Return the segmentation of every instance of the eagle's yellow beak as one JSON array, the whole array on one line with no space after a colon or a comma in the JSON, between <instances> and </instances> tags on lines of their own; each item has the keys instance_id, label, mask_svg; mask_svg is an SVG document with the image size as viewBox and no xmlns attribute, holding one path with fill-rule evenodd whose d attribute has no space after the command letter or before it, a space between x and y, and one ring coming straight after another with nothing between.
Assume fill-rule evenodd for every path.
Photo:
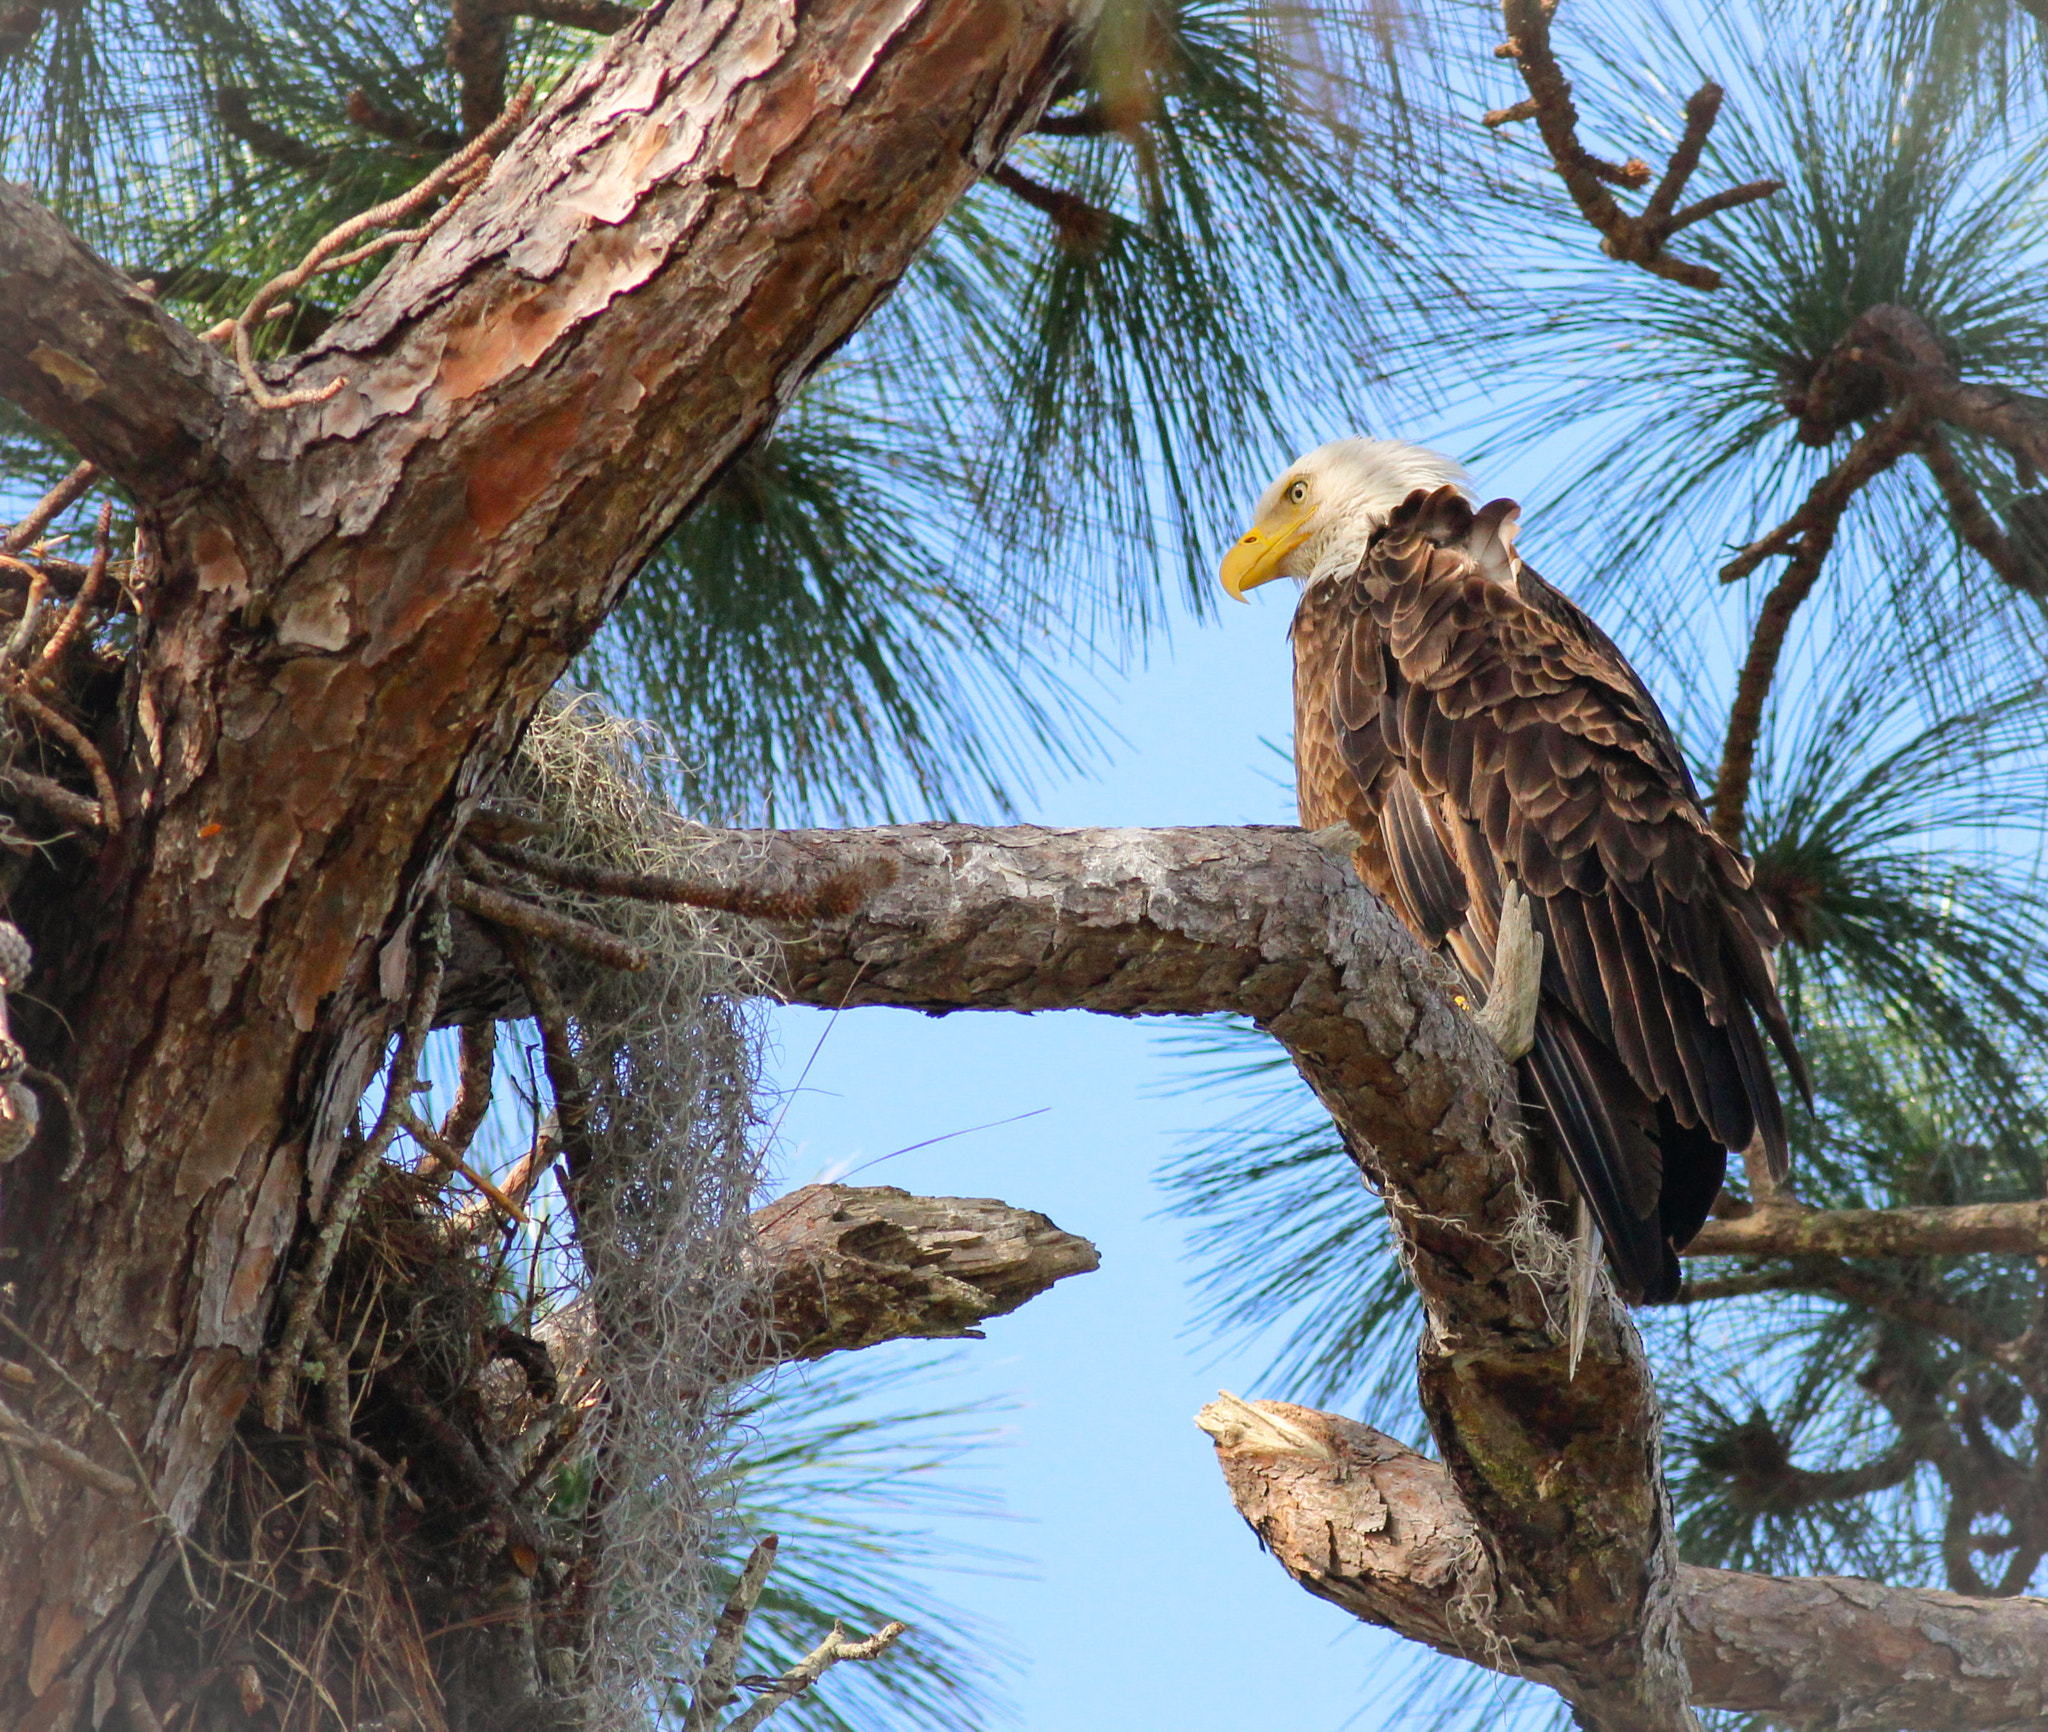
<instances>
[{"instance_id":1,"label":"eagle's yellow beak","mask_svg":"<svg viewBox=\"0 0 2048 1732\"><path fill-rule=\"evenodd\" d=\"M1280 523L1264 522L1252 528L1234 545L1221 564L1220 575L1223 588L1235 599L1246 601L1245 591L1278 577L1281 562L1308 537L1305 510Z\"/></svg>"}]
</instances>

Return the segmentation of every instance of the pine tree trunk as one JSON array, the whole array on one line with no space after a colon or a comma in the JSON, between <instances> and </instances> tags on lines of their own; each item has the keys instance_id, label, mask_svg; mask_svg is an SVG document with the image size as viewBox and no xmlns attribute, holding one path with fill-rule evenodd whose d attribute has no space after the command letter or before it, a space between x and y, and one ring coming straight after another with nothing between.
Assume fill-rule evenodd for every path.
<instances>
[{"instance_id":1,"label":"pine tree trunk","mask_svg":"<svg viewBox=\"0 0 2048 1732\"><path fill-rule=\"evenodd\" d=\"M99 1465L97 1478L53 1450L15 1452L29 1499L0 1497L0 1726L54 1729L104 1717L123 1685L122 1660L255 1383L282 1281L330 1202L342 1138L410 994L415 925L453 835L533 710L656 541L882 297L947 208L1037 114L1072 44L1066 8L1027 0L727 4L658 8L557 90L451 222L392 268L271 390L346 383L320 404L259 409L233 369L9 186L0 198L0 390L129 490L157 551L145 629L100 739L118 789L119 819L89 878L16 908L38 946L40 1015L16 1003L36 1061L69 1080L80 1106L83 1160L70 1180L54 1133L4 1171L10 1347L34 1379L4 1389L22 1424Z\"/></svg>"}]
</instances>

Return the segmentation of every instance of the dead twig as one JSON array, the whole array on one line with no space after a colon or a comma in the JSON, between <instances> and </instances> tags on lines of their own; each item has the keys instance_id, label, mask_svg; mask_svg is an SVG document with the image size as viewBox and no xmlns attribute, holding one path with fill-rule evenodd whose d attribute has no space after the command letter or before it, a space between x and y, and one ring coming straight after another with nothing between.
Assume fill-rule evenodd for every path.
<instances>
[{"instance_id":1,"label":"dead twig","mask_svg":"<svg viewBox=\"0 0 2048 1732\"><path fill-rule=\"evenodd\" d=\"M111 553L110 532L114 502L108 500L103 506L97 523L94 554L84 579L59 625L31 668L31 677L46 677L57 665L75 637L107 571Z\"/></svg>"},{"instance_id":2,"label":"dead twig","mask_svg":"<svg viewBox=\"0 0 2048 1732\"><path fill-rule=\"evenodd\" d=\"M1643 211L1631 216L1606 189L1609 184L1632 188L1648 184L1652 171L1638 158L1614 165L1586 150L1578 135L1578 117L1570 87L1550 41L1550 7L1541 0L1501 0L1508 40L1495 54L1515 62L1529 93L1525 100L1482 117L1489 128L1534 118L1551 161L1584 219L1602 236L1602 249L1609 257L1636 265L1654 275L1704 291L1720 287L1721 274L1709 266L1673 258L1664 249L1673 234L1714 214L1773 195L1784 183L1769 179L1731 188L1678 209L1678 201L1696 169L1723 100L1722 88L1709 81L1687 102L1685 129Z\"/></svg>"},{"instance_id":3,"label":"dead twig","mask_svg":"<svg viewBox=\"0 0 2048 1732\"><path fill-rule=\"evenodd\" d=\"M529 84L508 104L494 122L405 193L357 215L325 235L292 270L272 279L259 290L230 330L235 360L243 381L260 408L281 409L325 401L345 386L345 376L338 375L326 384L280 395L271 392L256 367L250 333L267 319L271 308L321 274L345 269L381 251L427 238L451 216L469 190L480 180L493 153L523 121L532 103L534 87ZM342 250L360 237L408 217L452 187L456 194L425 224L415 229L389 232L349 251Z\"/></svg>"},{"instance_id":4,"label":"dead twig","mask_svg":"<svg viewBox=\"0 0 2048 1732\"><path fill-rule=\"evenodd\" d=\"M424 1514L425 1504L421 1496L406 1483L402 1466L394 1466L370 1446L350 1434L316 1426L304 1434L304 1441L339 1449L369 1468L393 1488L412 1511ZM290 1439L294 1434L286 1433L283 1437Z\"/></svg>"},{"instance_id":5,"label":"dead twig","mask_svg":"<svg viewBox=\"0 0 2048 1732\"><path fill-rule=\"evenodd\" d=\"M460 1035L460 1061L457 1094L420 1171L422 1178L437 1179L465 1158L489 1107L494 1086L497 1027L493 1020L462 1025ZM447 1151L447 1162L439 1151Z\"/></svg>"},{"instance_id":6,"label":"dead twig","mask_svg":"<svg viewBox=\"0 0 2048 1732\"><path fill-rule=\"evenodd\" d=\"M443 1173L458 1173L472 1184L501 1212L523 1224L530 1224L530 1216L518 1203L484 1175L473 1168L435 1129L408 1110L401 1114L402 1128L433 1157L436 1178Z\"/></svg>"},{"instance_id":7,"label":"dead twig","mask_svg":"<svg viewBox=\"0 0 2048 1732\"><path fill-rule=\"evenodd\" d=\"M32 1536L39 1541L46 1537L46 1529L28 1484L19 1453L4 1436L0 1436L0 1457L4 1457L10 1481Z\"/></svg>"},{"instance_id":8,"label":"dead twig","mask_svg":"<svg viewBox=\"0 0 2048 1732\"><path fill-rule=\"evenodd\" d=\"M740 1576L707 1642L682 1732L712 1732L717 1715L733 1700L739 1658L743 1647L747 1623L765 1587L779 1548L778 1536L767 1535L754 1546Z\"/></svg>"},{"instance_id":9,"label":"dead twig","mask_svg":"<svg viewBox=\"0 0 2048 1732\"><path fill-rule=\"evenodd\" d=\"M99 477L99 470L87 461L78 465L0 540L0 553L15 554L30 546L55 518L82 496Z\"/></svg>"},{"instance_id":10,"label":"dead twig","mask_svg":"<svg viewBox=\"0 0 2048 1732\"><path fill-rule=\"evenodd\" d=\"M805 1692L833 1665L843 1661L865 1661L875 1659L888 1650L910 1627L901 1621L891 1621L866 1638L848 1639L837 1624L818 1647L773 1683L746 1711L730 1722L724 1732L753 1732L781 1707Z\"/></svg>"},{"instance_id":11,"label":"dead twig","mask_svg":"<svg viewBox=\"0 0 2048 1732\"><path fill-rule=\"evenodd\" d=\"M141 1489L134 1479L104 1467L79 1451L34 1427L4 1403L0 1401L0 1439L79 1481L116 1497L131 1498Z\"/></svg>"},{"instance_id":12,"label":"dead twig","mask_svg":"<svg viewBox=\"0 0 2048 1732\"><path fill-rule=\"evenodd\" d=\"M93 781L99 801L98 825L110 834L118 834L121 826L118 799L110 773L104 759L86 735L67 719L28 690L18 676L0 682L0 698L14 705L37 724L57 736L83 761Z\"/></svg>"},{"instance_id":13,"label":"dead twig","mask_svg":"<svg viewBox=\"0 0 2048 1732\"><path fill-rule=\"evenodd\" d=\"M0 669L11 669L19 666L32 646L35 634L40 624L42 606L48 587L48 575L41 570L33 567L21 617L4 646L0 646Z\"/></svg>"},{"instance_id":14,"label":"dead twig","mask_svg":"<svg viewBox=\"0 0 2048 1732\"><path fill-rule=\"evenodd\" d=\"M52 779L27 771L16 765L0 765L0 784L61 823L83 829L97 830L103 827L101 803L65 788Z\"/></svg>"},{"instance_id":15,"label":"dead twig","mask_svg":"<svg viewBox=\"0 0 2048 1732\"><path fill-rule=\"evenodd\" d=\"M588 1094L569 1042L567 1013L558 993L539 965L527 938L515 928L496 928L492 935L510 963L542 1034L543 1064L555 1102L555 1117L572 1184L581 1180L590 1172L593 1158L586 1133L590 1109Z\"/></svg>"},{"instance_id":16,"label":"dead twig","mask_svg":"<svg viewBox=\"0 0 2048 1732\"><path fill-rule=\"evenodd\" d=\"M834 873L808 889L766 892L744 887L722 886L660 874L621 871L557 859L511 842L479 838L476 847L493 859L539 879L588 894L679 905L773 921L829 920L856 913L874 894L894 880L896 869L891 861Z\"/></svg>"},{"instance_id":17,"label":"dead twig","mask_svg":"<svg viewBox=\"0 0 2048 1732\"><path fill-rule=\"evenodd\" d=\"M588 922L528 903L502 890L465 878L454 878L450 883L447 896L452 905L502 928L508 928L574 952L606 966L629 972L644 972L651 960L645 951Z\"/></svg>"}]
</instances>

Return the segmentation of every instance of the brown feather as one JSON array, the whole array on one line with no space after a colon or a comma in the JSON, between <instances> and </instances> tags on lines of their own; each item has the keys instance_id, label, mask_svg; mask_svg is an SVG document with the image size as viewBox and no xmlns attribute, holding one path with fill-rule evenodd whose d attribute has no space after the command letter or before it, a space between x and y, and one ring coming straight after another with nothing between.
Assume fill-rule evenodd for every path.
<instances>
[{"instance_id":1,"label":"brown feather","mask_svg":"<svg viewBox=\"0 0 2048 1732\"><path fill-rule=\"evenodd\" d=\"M1760 1022L1804 1082L1767 960L1778 934L1749 884L1747 864L1712 833L1679 749L1653 699L1603 632L1520 559L1513 502L1496 501L1478 511L1451 487L1410 494L1373 539L1356 571L1309 585L1295 621L1298 777L1303 824L1349 823L1360 832L1359 871L1426 944L1446 946L1479 991L1490 981L1504 885L1518 882L1547 941L1536 1047L1526 1067L1551 1133L1602 1228L1619 1279L1634 1297L1669 1298L1676 1280L1675 1248L1692 1236L1718 1188L1726 1156L1760 1127L1773 1162L1784 1158L1784 1120L1756 1024Z\"/></svg>"}]
</instances>

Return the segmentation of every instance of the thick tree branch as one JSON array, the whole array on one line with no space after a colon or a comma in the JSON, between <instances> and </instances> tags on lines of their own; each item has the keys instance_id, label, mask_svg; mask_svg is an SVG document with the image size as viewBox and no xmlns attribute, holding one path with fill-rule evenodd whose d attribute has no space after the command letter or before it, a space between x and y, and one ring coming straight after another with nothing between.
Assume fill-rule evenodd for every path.
<instances>
[{"instance_id":1,"label":"thick tree branch","mask_svg":"<svg viewBox=\"0 0 2048 1732\"><path fill-rule=\"evenodd\" d=\"M1688 1725L1675 1622L1675 1561L1659 1461L1658 1412L1636 1334L1616 1301L1602 1289L1576 1379L1566 1377L1564 1257L1540 1273L1546 1239L1524 1183L1511 1071L1450 997L1436 967L1339 857L1300 832L1275 828L1069 831L915 826L866 831L735 834L698 858L709 876L741 879L766 891L855 870L881 884L858 911L818 921L769 922L784 940L790 997L821 1006L888 1004L924 1010L1086 1008L1118 1015L1242 1012L1280 1039L1339 1125L1356 1160L1384 1195L1430 1321L1421 1364L1424 1403L1464 1497L1477 1512L1500 1587L1489 1627L1517 1663L1560 1679L1585 1725L1650 1729Z\"/></svg>"},{"instance_id":2,"label":"thick tree branch","mask_svg":"<svg viewBox=\"0 0 2048 1732\"><path fill-rule=\"evenodd\" d=\"M0 307L0 393L149 503L163 500L189 487L224 482L233 464L249 456L239 420L231 408L232 370L224 358L81 244L19 186L0 181Z\"/></svg>"},{"instance_id":3,"label":"thick tree branch","mask_svg":"<svg viewBox=\"0 0 2048 1732\"><path fill-rule=\"evenodd\" d=\"M1731 1255L1754 1256L1918 1257L1994 1253L2048 1254L2048 1201L2019 1202L1902 1209L1820 1211L1794 1207L1764 1208L1733 1219L1710 1219L1682 1253L1688 1258Z\"/></svg>"},{"instance_id":4,"label":"thick tree branch","mask_svg":"<svg viewBox=\"0 0 2048 1732\"><path fill-rule=\"evenodd\" d=\"M760 1254L773 1271L770 1285L778 1360L809 1360L894 1339L979 1338L982 1321L1006 1314L1068 1276L1098 1269L1099 1256L1090 1242L1056 1228L1046 1216L989 1199L918 1197L896 1187L807 1186L754 1212Z\"/></svg>"},{"instance_id":5,"label":"thick tree branch","mask_svg":"<svg viewBox=\"0 0 2048 1732\"><path fill-rule=\"evenodd\" d=\"M1799 1732L2019 1732L2048 1716L2048 1601L2018 1598L1989 1600L1842 1578L1786 1578L1683 1566L1678 1579L1681 1632L1694 1705L1754 1713ZM1204 1410L1197 1423L1211 1434L1232 1500L1265 1546L1304 1589L1366 1621L1494 1670L1517 1670L1488 1636L1484 1613L1498 1591L1473 1517L1444 1469L1367 1425L1292 1405L1226 1399ZM1523 1674L1557 1682L1544 1672L1522 1667Z\"/></svg>"}]
</instances>

